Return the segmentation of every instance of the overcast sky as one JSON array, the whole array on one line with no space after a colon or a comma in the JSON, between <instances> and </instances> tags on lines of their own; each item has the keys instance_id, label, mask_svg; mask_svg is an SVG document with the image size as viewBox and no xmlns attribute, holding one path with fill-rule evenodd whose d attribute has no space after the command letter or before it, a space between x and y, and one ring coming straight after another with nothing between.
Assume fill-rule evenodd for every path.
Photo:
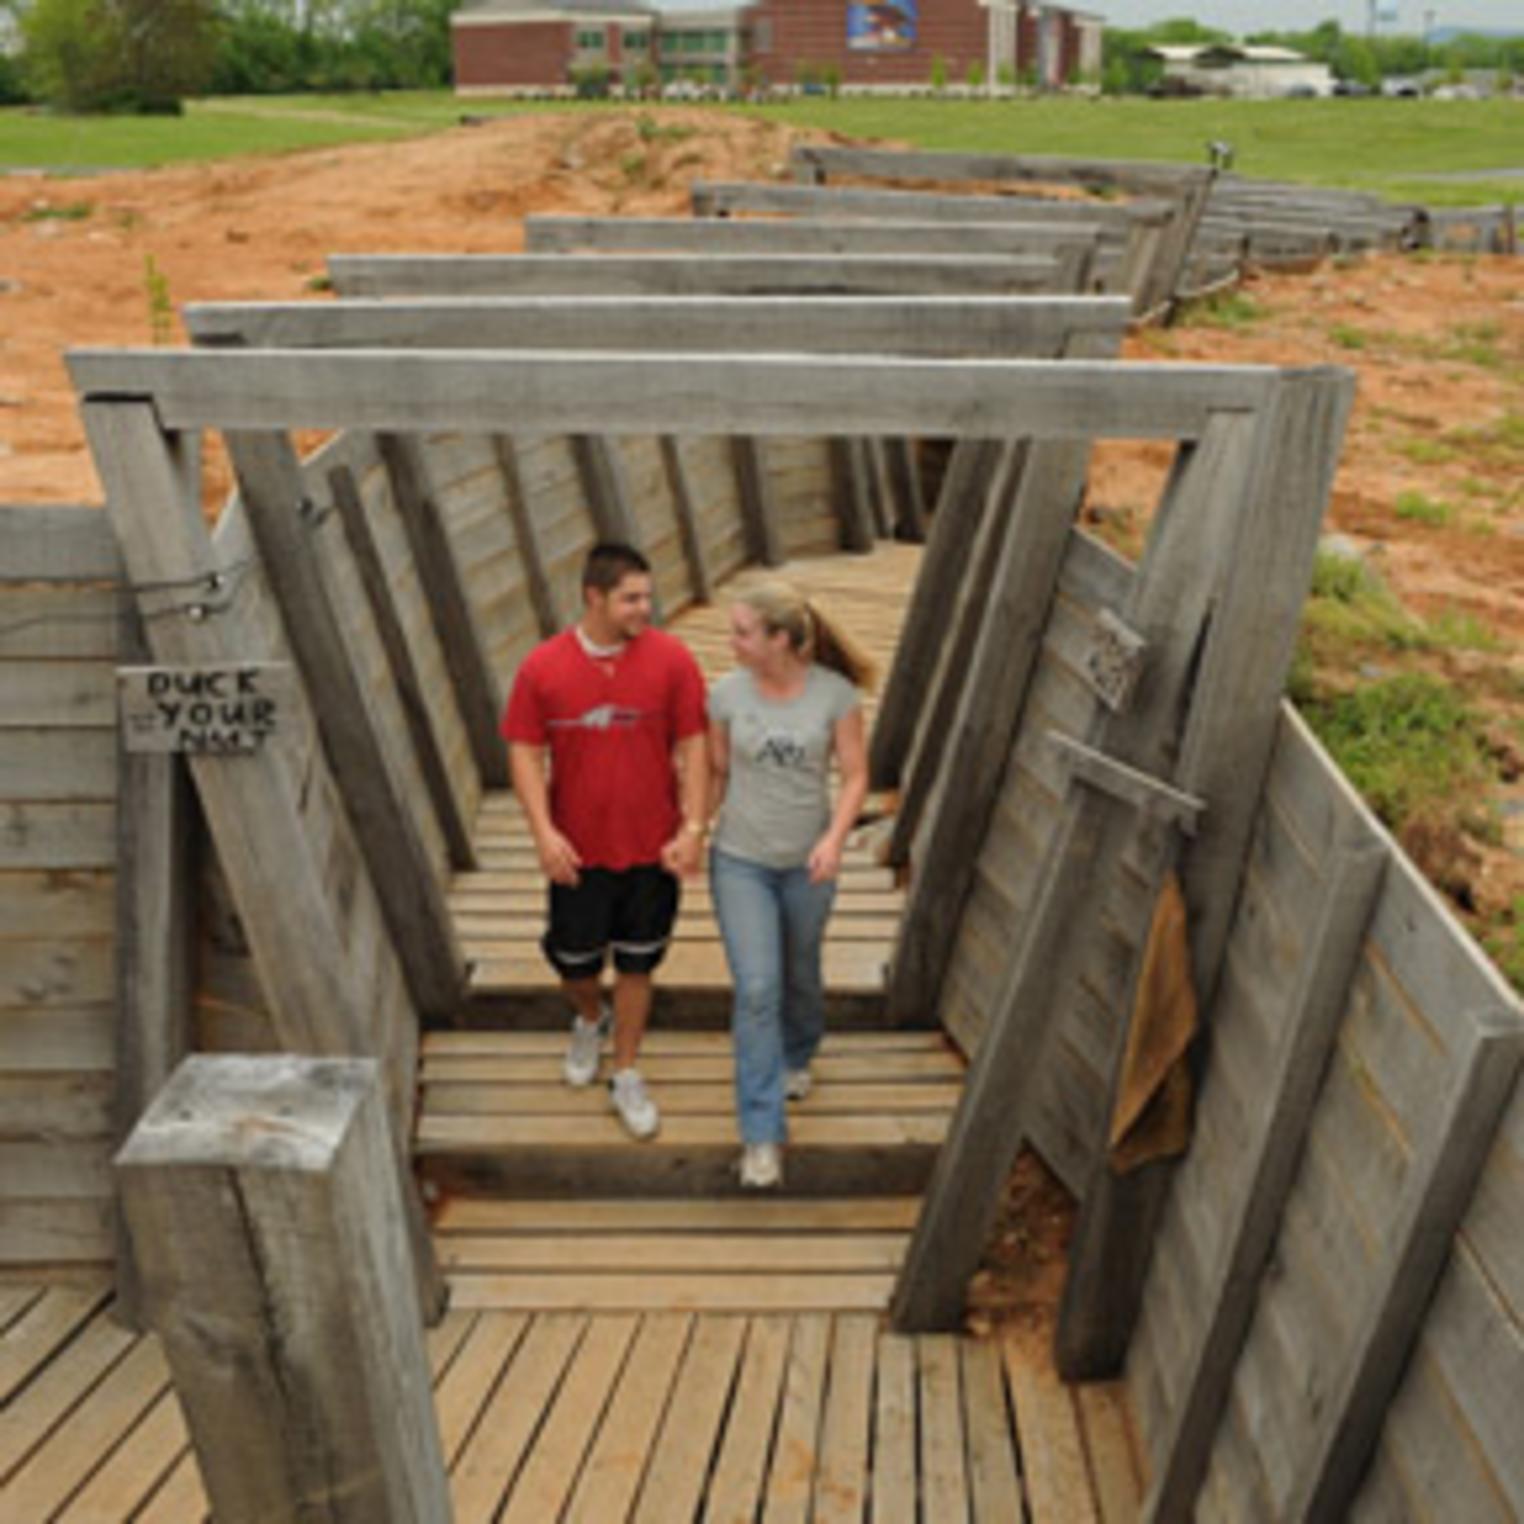
<instances>
[{"instance_id":1,"label":"overcast sky","mask_svg":"<svg viewBox=\"0 0 1524 1524\"><path fill-rule=\"evenodd\" d=\"M1336 19L1346 31L1364 32L1369 14L1368 0L1279 0L1270 6L1259 0L1166 0L1074 0L1075 8L1094 10L1116 27L1135 27L1174 17L1189 16L1206 25L1237 33L1266 29L1303 31L1327 19ZM1432 25L1524 31L1524 0L1377 0L1380 12L1396 12L1397 21L1379 23L1382 32L1421 33L1432 18Z\"/></svg>"}]
</instances>

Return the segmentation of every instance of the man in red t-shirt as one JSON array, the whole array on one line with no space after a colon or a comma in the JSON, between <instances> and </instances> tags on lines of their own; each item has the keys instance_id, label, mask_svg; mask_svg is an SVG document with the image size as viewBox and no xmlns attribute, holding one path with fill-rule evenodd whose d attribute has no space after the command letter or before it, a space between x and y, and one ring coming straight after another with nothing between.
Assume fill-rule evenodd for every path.
<instances>
[{"instance_id":1,"label":"man in red t-shirt","mask_svg":"<svg viewBox=\"0 0 1524 1524\"><path fill-rule=\"evenodd\" d=\"M708 779L705 683L694 657L678 639L651 627L652 579L647 560L628 545L600 544L590 552L582 572L583 610L579 623L538 645L519 669L502 723L514 786L527 815L542 867L550 880L548 928L542 945L576 1012L563 1072L571 1085L589 1085L597 1076L603 1023L601 973L610 952L614 966L612 1105L636 1138L653 1137L660 1119L635 1066L651 1005L653 972L665 954L678 907L679 878L697 872L701 857Z\"/></svg>"}]
</instances>

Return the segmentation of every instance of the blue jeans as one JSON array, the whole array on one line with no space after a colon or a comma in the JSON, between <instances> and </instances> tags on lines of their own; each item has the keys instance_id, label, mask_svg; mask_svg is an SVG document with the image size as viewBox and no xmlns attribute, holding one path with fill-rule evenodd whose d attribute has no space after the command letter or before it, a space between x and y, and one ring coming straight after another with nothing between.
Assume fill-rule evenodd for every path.
<instances>
[{"instance_id":1,"label":"blue jeans","mask_svg":"<svg viewBox=\"0 0 1524 1524\"><path fill-rule=\"evenodd\" d=\"M821 955L825 925L835 897L836 883L811 884L806 866L778 870L715 850L710 856L712 898L735 989L732 1020L737 1111L742 1138L746 1144L781 1143L785 1140L785 1071L807 1068L825 1031Z\"/></svg>"}]
</instances>

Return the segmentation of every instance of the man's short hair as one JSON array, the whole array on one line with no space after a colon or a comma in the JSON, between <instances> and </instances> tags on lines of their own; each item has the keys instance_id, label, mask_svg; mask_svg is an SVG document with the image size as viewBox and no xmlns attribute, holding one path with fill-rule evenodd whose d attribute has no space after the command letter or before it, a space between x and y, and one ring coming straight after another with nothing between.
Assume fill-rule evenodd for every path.
<instances>
[{"instance_id":1,"label":"man's short hair","mask_svg":"<svg viewBox=\"0 0 1524 1524\"><path fill-rule=\"evenodd\" d=\"M583 590L594 589L604 593L612 591L628 574L637 573L649 575L651 570L648 560L634 547L619 542L602 542L594 546L589 552L583 567L581 583Z\"/></svg>"}]
</instances>

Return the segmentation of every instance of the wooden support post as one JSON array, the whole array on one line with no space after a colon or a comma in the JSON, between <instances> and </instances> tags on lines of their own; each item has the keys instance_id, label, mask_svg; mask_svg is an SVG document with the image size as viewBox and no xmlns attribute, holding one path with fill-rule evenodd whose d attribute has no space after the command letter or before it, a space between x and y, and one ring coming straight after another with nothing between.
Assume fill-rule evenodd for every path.
<instances>
[{"instance_id":1,"label":"wooden support post","mask_svg":"<svg viewBox=\"0 0 1524 1524\"><path fill-rule=\"evenodd\" d=\"M559 630L563 622L548 575L523 483L518 461L517 448L511 435L495 433L492 437L494 453L503 477L505 500L513 531L519 560L542 635L550 635Z\"/></svg>"},{"instance_id":2,"label":"wooden support post","mask_svg":"<svg viewBox=\"0 0 1524 1524\"><path fill-rule=\"evenodd\" d=\"M353 846L339 840L323 859L304 825L301 796L307 786L284 748L269 746L236 761L205 755L190 759L191 773L253 953L279 1045L287 1051L315 1055L351 1055L371 1052L374 990L388 987L384 964L395 956L383 942L376 951L384 966L355 968L342 950L349 944L328 881L333 872L354 882L366 876ZM135 582L163 582L208 575L214 570L211 541L198 503L186 496L172 436L165 437L151 402L85 402L81 413L129 574ZM155 618L149 630L154 658L165 664L215 665L243 659L260 648L241 611L236 584L219 602L208 593L209 617ZM405 1180L410 1240L427 1318L438 1316L444 1295L424 1217L403 1156L395 1164Z\"/></svg>"},{"instance_id":3,"label":"wooden support post","mask_svg":"<svg viewBox=\"0 0 1524 1524\"><path fill-rule=\"evenodd\" d=\"M731 440L732 458L736 473L748 556L751 561L770 567L781 565L785 558L779 527L779 519L767 472L762 439L750 436L733 436Z\"/></svg>"},{"instance_id":4,"label":"wooden support post","mask_svg":"<svg viewBox=\"0 0 1524 1524\"><path fill-rule=\"evenodd\" d=\"M144 1278L146 1311L164 1346L211 1506L220 1524L323 1518L369 1524L448 1524L450 1501L394 1168L395 1153L374 1061L192 1056L177 1071L117 1157L116 1169Z\"/></svg>"},{"instance_id":5,"label":"wooden support post","mask_svg":"<svg viewBox=\"0 0 1524 1524\"><path fill-rule=\"evenodd\" d=\"M1030 445L1011 520L997 529L998 559L993 568L983 618L944 745L948 763L937 812L925 834L925 847L914 869L886 999L893 1020L922 1020L934 1013L978 853L1008 759L1084 483L1089 453L1088 444L1044 442Z\"/></svg>"},{"instance_id":6,"label":"wooden support post","mask_svg":"<svg viewBox=\"0 0 1524 1524\"><path fill-rule=\"evenodd\" d=\"M1311 369L1286 373L1256 422L1232 523L1232 539L1217 568L1219 611L1210 626L1181 743L1175 785L1208 801L1210 824L1180 857L1180 877L1190 915L1193 982L1202 1010L1210 1013L1278 720L1279 707L1353 392L1353 378L1343 371ZM1066 1376L1102 1377L1119 1371L1135 1324L1153 1241L1172 1171L1168 1163L1112 1177L1099 1146L1071 1252L1071 1265L1105 1267L1072 1278L1060 1314L1057 1342ZM1119 1043L1112 1057L1108 1094L1115 1099L1123 1050Z\"/></svg>"},{"instance_id":7,"label":"wooden support post","mask_svg":"<svg viewBox=\"0 0 1524 1524\"><path fill-rule=\"evenodd\" d=\"M118 735L116 911L116 1001L113 1136L119 1146L191 1047L194 980L194 803L186 761L177 755L128 751ZM119 1204L117 1210L114 1317L128 1329L143 1329L140 1277ZM151 659L135 608L124 617L122 662L135 665Z\"/></svg>"},{"instance_id":8,"label":"wooden support post","mask_svg":"<svg viewBox=\"0 0 1524 1524\"><path fill-rule=\"evenodd\" d=\"M429 489L426 463L416 437L384 432L376 435L378 451L390 477L394 499L402 520L455 690L477 768L484 786L504 789L508 783L506 747L497 731L504 698L472 615L469 599L437 505Z\"/></svg>"},{"instance_id":9,"label":"wooden support post","mask_svg":"<svg viewBox=\"0 0 1524 1524\"><path fill-rule=\"evenodd\" d=\"M1218 1261L1210 1268L1203 1299L1210 1310L1196 1346L1188 1352L1176 1399L1164 1421L1168 1430L1157 1451L1162 1457L1143 1508L1144 1524L1164 1524L1188 1517L1203 1479L1237 1361L1252 1320L1259 1287L1301 1153L1308 1123L1342 1014L1388 859L1386 847L1364 826L1356 839L1339 846L1332 857L1319 910L1287 1009L1278 1024L1278 1042L1269 1070L1262 1077L1262 1107L1233 1198L1212 1204L1224 1217Z\"/></svg>"},{"instance_id":10,"label":"wooden support post","mask_svg":"<svg viewBox=\"0 0 1524 1524\"><path fill-rule=\"evenodd\" d=\"M925 540L927 518L920 480L910 440L901 436L884 440L883 445L896 505L894 528L895 538L911 543L921 543Z\"/></svg>"},{"instance_id":11,"label":"wooden support post","mask_svg":"<svg viewBox=\"0 0 1524 1524\"><path fill-rule=\"evenodd\" d=\"M617 445L606 436L579 434L572 437L572 450L592 518L600 539L625 544L640 550L640 538Z\"/></svg>"},{"instance_id":12,"label":"wooden support post","mask_svg":"<svg viewBox=\"0 0 1524 1524\"><path fill-rule=\"evenodd\" d=\"M1216 178L1216 170L1206 169L1183 177L1175 216L1157 245L1153 265L1139 309L1143 313L1172 309L1183 286L1188 265Z\"/></svg>"},{"instance_id":13,"label":"wooden support post","mask_svg":"<svg viewBox=\"0 0 1524 1524\"><path fill-rule=\"evenodd\" d=\"M398 789L354 659L337 614L316 525L316 506L305 496L299 461L287 435L227 433L226 440L253 536L309 692L320 734L372 881L416 1009L428 1021L443 1025L458 1014L465 978L465 962L443 892L412 813L413 805Z\"/></svg>"},{"instance_id":14,"label":"wooden support post","mask_svg":"<svg viewBox=\"0 0 1524 1524\"><path fill-rule=\"evenodd\" d=\"M880 440L868 438L858 441L868 482L870 507L875 534L879 539L890 539L893 528L893 516L892 494L885 457Z\"/></svg>"},{"instance_id":15,"label":"wooden support post","mask_svg":"<svg viewBox=\"0 0 1524 1524\"><path fill-rule=\"evenodd\" d=\"M712 601L714 585L698 524L697 507L678 438L668 435L659 437L659 449L678 524L680 538L695 600L704 603Z\"/></svg>"},{"instance_id":16,"label":"wooden support post","mask_svg":"<svg viewBox=\"0 0 1524 1524\"><path fill-rule=\"evenodd\" d=\"M1502 1007L1477 1012L1469 1046L1457 1058L1453 1080L1440 1102L1441 1119L1426 1146L1412 1162L1396 1216L1383 1238L1390 1251L1374 1285L1366 1283L1361 1320L1351 1341L1350 1353L1316 1419L1313 1451L1294 1483L1285 1516L1312 1524L1341 1524L1349 1511L1420 1328L1516 1084L1524 1052L1524 1028L1515 1009Z\"/></svg>"},{"instance_id":17,"label":"wooden support post","mask_svg":"<svg viewBox=\"0 0 1524 1524\"><path fill-rule=\"evenodd\" d=\"M938 655L953 626L948 613L957 607L958 591L969 565L989 487L989 472L998 447L994 442L969 438L956 442L943 482L926 547L919 566L894 659L879 706L870 746L870 777L875 790L898 787L922 706L928 702Z\"/></svg>"},{"instance_id":18,"label":"wooden support post","mask_svg":"<svg viewBox=\"0 0 1524 1524\"><path fill-rule=\"evenodd\" d=\"M861 553L872 550L875 540L867 484L852 439L835 436L828 441L832 481L833 505L839 525L840 544L844 550Z\"/></svg>"},{"instance_id":19,"label":"wooden support post","mask_svg":"<svg viewBox=\"0 0 1524 1524\"><path fill-rule=\"evenodd\" d=\"M420 770L453 867L459 871L476 867L476 857L470 826L450 778L447 759L430 715L427 699L387 575L352 468L342 464L327 472L327 481L394 680Z\"/></svg>"}]
</instances>

